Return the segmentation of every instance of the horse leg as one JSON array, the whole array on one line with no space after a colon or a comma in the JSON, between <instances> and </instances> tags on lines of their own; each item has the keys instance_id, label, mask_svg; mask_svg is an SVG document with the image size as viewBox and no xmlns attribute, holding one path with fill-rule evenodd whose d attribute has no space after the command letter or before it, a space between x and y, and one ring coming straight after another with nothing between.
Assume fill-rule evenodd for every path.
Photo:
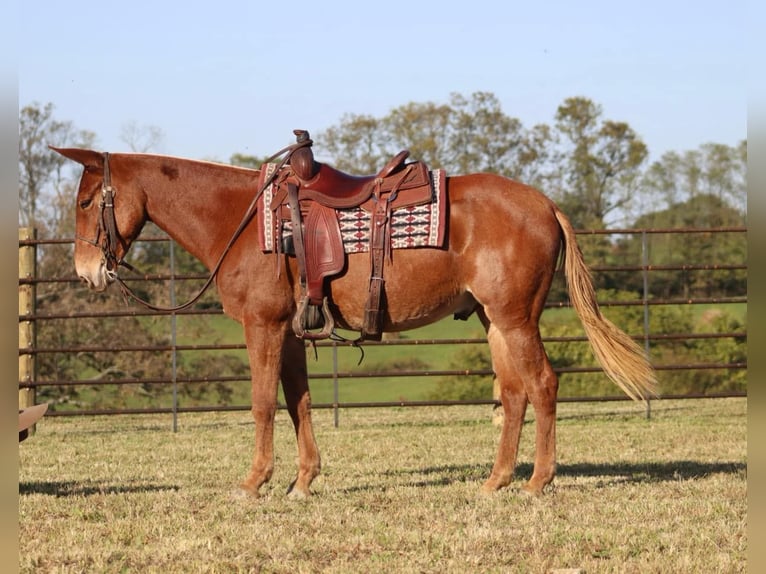
<instances>
[{"instance_id":1,"label":"horse leg","mask_svg":"<svg viewBox=\"0 0 766 574\"><path fill-rule=\"evenodd\" d=\"M307 374L306 355L304 343L288 331L285 341L281 375L283 389L288 411L290 415L295 429L298 448L299 462L298 475L287 491L292 496L304 498L310 496L310 486L313 480L320 472L321 464L320 457L313 430L311 415L311 402Z\"/></svg>"},{"instance_id":2,"label":"horse leg","mask_svg":"<svg viewBox=\"0 0 766 574\"><path fill-rule=\"evenodd\" d=\"M492 424L499 427L502 426L504 418L503 407L501 401L501 390L499 382L495 374L493 377L493 391L492 396L493 400L500 402L500 404L493 406L492 413Z\"/></svg>"},{"instance_id":3,"label":"horse leg","mask_svg":"<svg viewBox=\"0 0 766 574\"><path fill-rule=\"evenodd\" d=\"M487 337L490 349L496 385L503 411L501 435L494 465L490 476L481 489L485 492L493 492L510 484L515 470L519 441L527 405L527 397L522 380L514 365L505 339L495 326L491 325L484 314L480 311L479 315L487 330Z\"/></svg>"},{"instance_id":4,"label":"horse leg","mask_svg":"<svg viewBox=\"0 0 766 574\"><path fill-rule=\"evenodd\" d=\"M526 493L540 494L555 476L555 433L558 380L545 351L536 320L528 319L520 324L498 327L497 322L492 322L484 309L480 309L478 314L486 330L491 353L496 386L502 405L504 418L498 450L491 475L482 487L485 492L497 490L510 484L515 468L521 431L528 401L532 403L535 413L536 426L535 457L533 475L523 488Z\"/></svg>"},{"instance_id":5,"label":"horse leg","mask_svg":"<svg viewBox=\"0 0 766 574\"><path fill-rule=\"evenodd\" d=\"M544 348L537 323L530 322L505 334L505 338L513 352L512 359L523 383L526 395L534 408L536 425L535 456L533 475L523 488L526 493L537 495L542 494L543 490L554 479L556 467L556 439L555 435L558 379L550 363Z\"/></svg>"},{"instance_id":6,"label":"horse leg","mask_svg":"<svg viewBox=\"0 0 766 574\"><path fill-rule=\"evenodd\" d=\"M245 334L251 371L252 414L255 426L255 445L251 471L241 485L243 491L254 496L258 496L260 487L271 479L273 472L274 464L273 449L274 425L277 403L277 388L282 362L282 345L286 328L279 329L275 327L253 326L245 324Z\"/></svg>"}]
</instances>

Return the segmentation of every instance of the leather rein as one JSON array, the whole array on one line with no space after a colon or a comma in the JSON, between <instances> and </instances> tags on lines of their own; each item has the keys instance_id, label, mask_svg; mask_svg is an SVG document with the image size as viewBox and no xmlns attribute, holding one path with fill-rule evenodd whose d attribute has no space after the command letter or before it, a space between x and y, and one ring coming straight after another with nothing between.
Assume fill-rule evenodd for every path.
<instances>
[{"instance_id":1,"label":"leather rein","mask_svg":"<svg viewBox=\"0 0 766 574\"><path fill-rule=\"evenodd\" d=\"M99 217L96 232L96 238L92 240L79 236L76 239L100 248L102 253L102 261L105 266L107 277L119 284L123 296L131 299L152 310L166 312L175 312L188 308L199 300L215 279L226 256L236 241L255 215L258 200L289 160L295 150L312 145L312 140L308 139L287 146L269 158L267 164L283 154L285 154L272 174L257 192L247 209L240 223L225 247L206 281L196 294L185 303L171 307L157 306L143 299L132 290L118 274L118 268L122 266L135 272L135 268L124 260L129 247L119 234L116 221L114 202L117 191L111 181L111 172L109 162L110 152L104 152L104 172L101 200L99 206ZM117 257L117 246L122 246L124 253L123 257Z\"/></svg>"}]
</instances>

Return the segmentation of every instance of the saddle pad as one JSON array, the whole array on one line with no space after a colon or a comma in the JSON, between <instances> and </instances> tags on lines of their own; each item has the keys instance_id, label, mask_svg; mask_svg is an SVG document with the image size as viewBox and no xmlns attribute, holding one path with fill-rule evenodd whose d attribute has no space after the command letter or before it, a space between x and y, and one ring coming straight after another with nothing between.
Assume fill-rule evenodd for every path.
<instances>
[{"instance_id":1,"label":"saddle pad","mask_svg":"<svg viewBox=\"0 0 766 574\"><path fill-rule=\"evenodd\" d=\"M443 246L446 223L446 177L444 169L430 170L430 177L432 189L432 203L415 206L405 207L392 211L391 227L392 235L392 247L396 249L422 247L437 248ZM371 214L360 208L335 210L339 221L345 253L357 253L369 251ZM258 203L259 240L261 249L265 252L274 251L274 229L279 226L283 238L292 234L290 220L275 221L274 214L269 208L274 191L270 185L262 195ZM263 177L268 177L268 171Z\"/></svg>"}]
</instances>

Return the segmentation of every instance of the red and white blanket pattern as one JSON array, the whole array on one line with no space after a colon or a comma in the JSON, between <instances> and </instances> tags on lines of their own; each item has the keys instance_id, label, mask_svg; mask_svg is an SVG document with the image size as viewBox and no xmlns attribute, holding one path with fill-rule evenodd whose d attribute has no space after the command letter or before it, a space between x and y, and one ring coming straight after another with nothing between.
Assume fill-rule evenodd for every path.
<instances>
[{"instance_id":1,"label":"red and white blanket pattern","mask_svg":"<svg viewBox=\"0 0 766 574\"><path fill-rule=\"evenodd\" d=\"M392 247L396 249L422 247L438 248L443 245L445 232L447 207L446 200L446 176L443 169L430 171L432 187L432 202L420 206L399 208L393 211L391 217ZM357 253L369 251L371 214L360 208L336 210L346 253ZM269 208L273 195L273 188L268 186L259 200L258 211L259 237L262 250L267 252L274 251L272 230L274 225L273 215ZM292 235L291 223L287 221L282 224L282 236ZM262 169L270 169L270 164Z\"/></svg>"}]
</instances>

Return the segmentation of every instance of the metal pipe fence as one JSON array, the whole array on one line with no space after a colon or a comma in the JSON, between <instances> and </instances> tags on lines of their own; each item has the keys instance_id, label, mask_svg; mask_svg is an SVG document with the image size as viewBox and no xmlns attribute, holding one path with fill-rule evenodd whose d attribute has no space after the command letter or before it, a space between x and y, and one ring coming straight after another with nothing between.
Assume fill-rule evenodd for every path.
<instances>
[{"instance_id":1,"label":"metal pipe fence","mask_svg":"<svg viewBox=\"0 0 766 574\"><path fill-rule=\"evenodd\" d=\"M49 411L50 416L100 415L148 413L173 413L173 425L176 430L176 415L184 412L249 410L246 404L180 404L178 391L181 386L199 384L247 384L251 378L246 374L194 376L178 372L179 353L209 351L244 352L245 342L227 343L206 342L180 344L177 339L177 320L182 317L223 315L222 310L215 302L174 313L168 313L135 308L68 309L37 302L58 295L45 293L45 289L85 289L73 275L73 264L65 272L49 275L40 272L38 250L51 246L70 247L73 239L39 239L30 230L20 230L19 311L19 389L21 406L32 404L36 393L52 389L98 388L108 385L155 385L172 387L172 406L151 406L143 408L100 407L54 408ZM653 295L651 278L654 273L686 273L747 272L747 262L687 262L676 264L652 264L648 257L647 238L652 234L746 234L744 226L719 228L578 230L578 235L640 235L642 239L641 263L625 265L591 265L594 276L604 273L640 273L642 277L642 294L634 300L601 300L601 307L640 307L643 311L643 332L631 335L642 342L651 358L654 345L675 342L684 345L694 341L747 340L747 329L710 332L650 332L650 308L661 306L716 305L747 305L747 294L687 297L662 297ZM374 378L491 377L492 369L404 368L368 372L338 368L338 350L351 344L335 341L316 342L316 349L328 349L333 354L330 372L309 373L309 380L330 380L333 385L332 400L314 403L314 408L332 408L337 425L339 409L348 408L423 406L443 406L461 404L498 404L494 399L469 400L422 400L340 401L340 383ZM39 327L86 320L146 320L169 315L171 323L164 343L139 344L111 340L98 344L72 344L65 341L40 343L36 335ZM37 359L53 356L71 357L112 353L166 353L171 372L146 373L139 377L99 376L84 371L77 376L41 374L36 367ZM150 285L167 284L169 299L173 305L179 285L206 279L206 274L177 272L173 242L165 237L139 238L147 243L168 243L170 271L129 277L125 280ZM389 339L366 343L365 347L446 345L455 347L485 344L487 339L476 337ZM746 360L660 363L654 365L657 371L747 371ZM663 396L675 398L692 398L747 395L744 389L726 392L671 394ZM602 369L589 365L555 366L557 374L598 373ZM579 336L543 336L545 344L570 344L587 342L587 337ZM559 397L561 402L626 400L623 396ZM546 302L546 309L564 309L570 306L566 299Z\"/></svg>"}]
</instances>

